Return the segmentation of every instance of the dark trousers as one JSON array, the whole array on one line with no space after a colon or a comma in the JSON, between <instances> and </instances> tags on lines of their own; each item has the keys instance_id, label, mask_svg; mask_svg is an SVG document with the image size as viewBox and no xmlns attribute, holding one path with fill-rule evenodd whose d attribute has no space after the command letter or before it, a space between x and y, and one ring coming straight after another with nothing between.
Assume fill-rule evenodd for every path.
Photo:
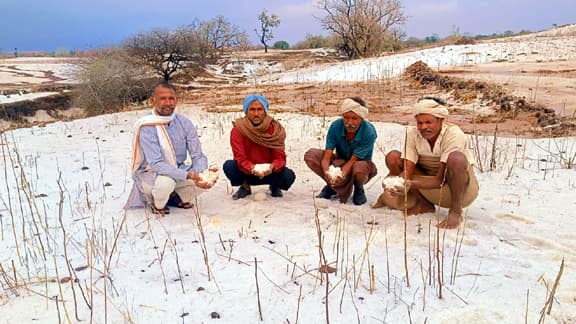
<instances>
[{"instance_id":1,"label":"dark trousers","mask_svg":"<svg viewBox=\"0 0 576 324\"><path fill-rule=\"evenodd\" d=\"M239 186L246 182L251 185L259 185L268 184L272 188L279 188L283 190L288 190L295 181L295 173L290 169L286 167L279 172L274 172L266 177L260 178L251 174L247 174L240 170L235 160L227 160L223 166L223 170L226 176L230 181L232 186Z\"/></svg>"}]
</instances>

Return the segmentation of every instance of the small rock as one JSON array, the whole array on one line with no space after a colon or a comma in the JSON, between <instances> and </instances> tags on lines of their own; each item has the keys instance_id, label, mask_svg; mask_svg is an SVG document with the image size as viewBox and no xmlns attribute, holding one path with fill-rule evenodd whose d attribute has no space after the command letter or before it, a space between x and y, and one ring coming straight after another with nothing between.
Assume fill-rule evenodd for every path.
<instances>
[{"instance_id":1,"label":"small rock","mask_svg":"<svg viewBox=\"0 0 576 324\"><path fill-rule=\"evenodd\" d=\"M212 312L211 314L211 318L214 319L220 319L220 314L216 312Z\"/></svg>"}]
</instances>

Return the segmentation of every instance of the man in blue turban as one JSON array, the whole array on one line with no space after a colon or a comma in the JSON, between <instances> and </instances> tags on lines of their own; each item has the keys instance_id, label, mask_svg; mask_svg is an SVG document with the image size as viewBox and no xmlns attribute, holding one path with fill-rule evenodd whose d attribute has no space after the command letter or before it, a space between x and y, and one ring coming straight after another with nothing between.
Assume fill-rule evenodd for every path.
<instances>
[{"instance_id":1,"label":"man in blue turban","mask_svg":"<svg viewBox=\"0 0 576 324\"><path fill-rule=\"evenodd\" d=\"M268 115L269 104L266 98L258 94L251 94L244 99L243 108L245 116L236 120L230 134L230 142L233 153L233 159L225 162L223 166L223 171L233 186L239 186L239 189L231 196L235 200L243 198L251 194L251 185L257 185L268 184L272 197L283 197L282 190L288 190L295 181L295 175L293 171L286 167L285 141L286 135L284 127L276 120Z\"/></svg>"}]
</instances>

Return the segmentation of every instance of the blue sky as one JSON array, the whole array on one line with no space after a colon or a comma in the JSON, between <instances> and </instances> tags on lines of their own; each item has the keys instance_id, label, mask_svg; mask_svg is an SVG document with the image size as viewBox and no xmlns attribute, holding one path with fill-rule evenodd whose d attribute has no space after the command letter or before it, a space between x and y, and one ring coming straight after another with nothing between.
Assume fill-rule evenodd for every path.
<instances>
[{"instance_id":1,"label":"blue sky","mask_svg":"<svg viewBox=\"0 0 576 324\"><path fill-rule=\"evenodd\" d=\"M31 50L88 49L118 44L129 36L156 28L166 28L171 29L188 24L196 18L206 20L222 15L248 33L253 43L257 42L254 30L257 26L257 15L264 9L279 16L282 24L274 30L275 40L285 40L292 44L305 38L306 34L324 34L317 19L322 13L316 6L317 0L163 0L159 1L145 0L0 0L0 47L3 52L11 52L15 47L22 51ZM576 23L576 0L403 0L402 5L408 19L403 28L408 35L421 38L435 34L443 37L455 30L472 35L481 34L501 33L508 30L515 31L526 30L537 31L549 28L556 24Z\"/></svg>"}]
</instances>

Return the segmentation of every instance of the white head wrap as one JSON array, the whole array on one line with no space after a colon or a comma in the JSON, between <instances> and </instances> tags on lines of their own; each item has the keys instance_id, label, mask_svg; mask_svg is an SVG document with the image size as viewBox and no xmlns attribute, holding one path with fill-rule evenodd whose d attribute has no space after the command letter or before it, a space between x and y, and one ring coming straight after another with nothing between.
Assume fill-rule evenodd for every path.
<instances>
[{"instance_id":1,"label":"white head wrap","mask_svg":"<svg viewBox=\"0 0 576 324\"><path fill-rule=\"evenodd\" d=\"M424 99L419 101L414 105L412 110L414 116L421 114L429 114L439 118L443 118L443 119L447 118L449 114L448 109L444 106L431 99Z\"/></svg>"},{"instance_id":2,"label":"white head wrap","mask_svg":"<svg viewBox=\"0 0 576 324\"><path fill-rule=\"evenodd\" d=\"M343 114L351 111L355 113L363 119L367 119L369 112L368 108L364 107L354 100L349 98L347 98L342 102L341 107L341 113Z\"/></svg>"}]
</instances>

